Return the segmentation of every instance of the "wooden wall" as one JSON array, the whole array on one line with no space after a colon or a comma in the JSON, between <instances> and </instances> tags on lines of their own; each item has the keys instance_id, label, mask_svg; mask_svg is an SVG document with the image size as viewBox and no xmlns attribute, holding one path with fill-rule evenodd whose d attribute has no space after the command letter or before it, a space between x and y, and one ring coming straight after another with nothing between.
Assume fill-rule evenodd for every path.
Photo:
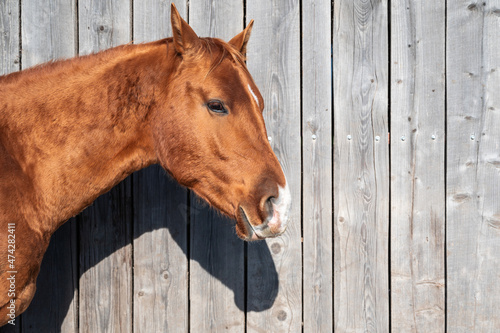
<instances>
[{"instance_id":1,"label":"wooden wall","mask_svg":"<svg viewBox=\"0 0 500 333\"><path fill-rule=\"evenodd\" d=\"M29 309L11 326L1 327L0 332L377 332L500 332L500 274L500 105L500 0L437 0L432 2L413 0L288 0L175 0L177 8L199 35L230 39L252 19L256 19L249 47L248 66L266 102L265 118L271 143L290 182L294 202L289 230L279 238L248 244L236 238L232 224L154 166L132 175L55 233L43 262L36 295ZM50 60L91 53L130 41L138 43L170 36L170 1L148 0L0 0L0 75Z\"/></svg>"}]
</instances>

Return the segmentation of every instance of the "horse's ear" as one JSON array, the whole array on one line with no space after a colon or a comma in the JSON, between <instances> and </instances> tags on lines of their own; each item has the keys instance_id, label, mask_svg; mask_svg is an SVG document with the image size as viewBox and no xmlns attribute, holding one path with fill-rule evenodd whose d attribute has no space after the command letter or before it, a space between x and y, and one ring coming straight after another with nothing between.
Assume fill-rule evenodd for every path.
<instances>
[{"instance_id":1,"label":"horse's ear","mask_svg":"<svg viewBox=\"0 0 500 333\"><path fill-rule=\"evenodd\" d=\"M185 20L182 19L174 4L172 2L171 7L171 21L173 36L173 40L175 48L178 53L183 54L187 50L191 48L200 40L194 31L188 24Z\"/></svg>"},{"instance_id":2,"label":"horse's ear","mask_svg":"<svg viewBox=\"0 0 500 333\"><path fill-rule=\"evenodd\" d=\"M230 44L236 48L242 55L246 57L246 54L247 44L249 40L254 21L255 20L251 20L247 27L241 32L230 40L229 43Z\"/></svg>"}]
</instances>

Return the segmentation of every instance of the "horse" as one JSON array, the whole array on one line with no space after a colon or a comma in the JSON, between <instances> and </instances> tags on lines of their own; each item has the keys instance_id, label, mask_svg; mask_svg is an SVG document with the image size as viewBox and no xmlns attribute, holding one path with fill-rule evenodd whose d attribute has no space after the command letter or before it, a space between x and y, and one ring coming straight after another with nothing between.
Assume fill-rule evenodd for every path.
<instances>
[{"instance_id":1,"label":"horse","mask_svg":"<svg viewBox=\"0 0 500 333\"><path fill-rule=\"evenodd\" d=\"M246 49L254 21L228 42L213 38L200 38L182 18L173 4L171 10L172 37L149 43L124 45L94 54L48 63L0 77L0 325L4 325L27 308L35 294L37 277L42 259L53 233L67 220L78 213L133 172L153 164L159 164L182 185L190 189L216 209L235 220L236 235L247 241L275 237L285 232L291 204L290 191L282 168L269 143L263 117L264 101L246 66Z\"/></svg>"}]
</instances>

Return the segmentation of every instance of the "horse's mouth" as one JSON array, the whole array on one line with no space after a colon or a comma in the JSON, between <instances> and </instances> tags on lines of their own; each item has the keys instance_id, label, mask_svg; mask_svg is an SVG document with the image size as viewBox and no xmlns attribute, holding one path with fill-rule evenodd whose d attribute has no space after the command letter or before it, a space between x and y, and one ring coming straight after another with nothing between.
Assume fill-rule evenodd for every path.
<instances>
[{"instance_id":1,"label":"horse's mouth","mask_svg":"<svg viewBox=\"0 0 500 333\"><path fill-rule=\"evenodd\" d=\"M283 232L277 233L273 233L267 224L268 223L264 223L258 226L253 226L250 222L248 216L243 207L240 206L240 213L241 219L244 224L244 229L246 230L244 240L249 241L261 240L266 238L270 238L279 236Z\"/></svg>"},{"instance_id":2,"label":"horse's mouth","mask_svg":"<svg viewBox=\"0 0 500 333\"><path fill-rule=\"evenodd\" d=\"M260 236L259 235L255 228L250 222L247 214L244 209L240 205L240 213L241 219L244 224L245 233L246 237L245 236L244 240L249 241L261 240L265 238Z\"/></svg>"}]
</instances>

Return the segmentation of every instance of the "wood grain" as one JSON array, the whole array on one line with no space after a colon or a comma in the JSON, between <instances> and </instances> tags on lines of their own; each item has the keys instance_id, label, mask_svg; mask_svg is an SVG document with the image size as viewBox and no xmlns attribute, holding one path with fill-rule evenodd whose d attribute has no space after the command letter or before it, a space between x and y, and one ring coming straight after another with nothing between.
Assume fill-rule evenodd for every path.
<instances>
[{"instance_id":1,"label":"wood grain","mask_svg":"<svg viewBox=\"0 0 500 333\"><path fill-rule=\"evenodd\" d=\"M54 332L59 331L76 332L78 328L78 265L76 248L77 240L76 236L77 224L75 218L71 220L56 231L51 240L50 244L42 262L41 270L37 280L37 292L30 306L22 316L22 326L23 332ZM76 55L76 41L74 32L76 27L76 5L72 2L52 0L45 2L22 2L21 12L22 32L22 69L27 68L54 59L71 57Z\"/></svg>"},{"instance_id":2,"label":"wood grain","mask_svg":"<svg viewBox=\"0 0 500 333\"><path fill-rule=\"evenodd\" d=\"M19 44L20 23L19 10L19 0L6 0L0 2L0 75L11 73L20 69Z\"/></svg>"},{"instance_id":3,"label":"wood grain","mask_svg":"<svg viewBox=\"0 0 500 333\"><path fill-rule=\"evenodd\" d=\"M447 274L448 278L447 307L447 327L450 332L492 332L500 330L500 317L496 306L500 301L500 286L496 272L500 262L500 232L500 202L498 198L500 191L500 112L500 71L500 26L499 15L500 1L475 2L460 0L447 2L447 137L447 186L446 190L447 210Z\"/></svg>"},{"instance_id":4,"label":"wood grain","mask_svg":"<svg viewBox=\"0 0 500 333\"><path fill-rule=\"evenodd\" d=\"M134 267L133 322L134 332L187 332L189 316L188 309L188 280L187 233L188 201L187 191L170 178L160 166L153 166L133 174L134 241L133 245ZM166 2L150 1L134 1L133 42L138 43L156 40L171 36L170 16L170 4ZM187 10L186 1L177 1L176 6L182 16L186 16Z\"/></svg>"},{"instance_id":5,"label":"wood grain","mask_svg":"<svg viewBox=\"0 0 500 333\"><path fill-rule=\"evenodd\" d=\"M392 301L391 318L393 330L408 332L445 332L445 241L444 237L445 207L444 183L445 179L444 151L445 133L444 123L445 117L445 1L426 3L409 0L402 0L391 3L391 177L391 295Z\"/></svg>"},{"instance_id":6,"label":"wood grain","mask_svg":"<svg viewBox=\"0 0 500 333\"><path fill-rule=\"evenodd\" d=\"M130 0L121 1L117 0L105 0L101 1L89 0L79 0L78 4L79 16L79 54L82 55L88 54L130 42L132 29Z\"/></svg>"},{"instance_id":7,"label":"wood grain","mask_svg":"<svg viewBox=\"0 0 500 333\"><path fill-rule=\"evenodd\" d=\"M142 1L133 1L133 42L137 44L145 42L158 40L163 38L172 37L170 17L170 4L174 3L181 16L187 19L187 1L183 0L171 1L144 0Z\"/></svg>"},{"instance_id":8,"label":"wood grain","mask_svg":"<svg viewBox=\"0 0 500 333\"><path fill-rule=\"evenodd\" d=\"M264 116L272 147L282 166L291 190L292 200L292 207L289 224L285 233L278 238L265 240L267 246L248 246L248 307L256 310L247 313L247 332L267 332L271 330L278 332L300 332L302 328L302 289L301 230L301 148L300 127L301 123L300 112L300 10L299 1L274 1L259 0L247 2L246 11L247 23L252 19L256 19L248 47L248 67L265 101ZM278 273L276 283L266 280L276 272ZM270 291L268 285L274 286Z\"/></svg>"},{"instance_id":9,"label":"wood grain","mask_svg":"<svg viewBox=\"0 0 500 333\"><path fill-rule=\"evenodd\" d=\"M334 327L341 332L389 332L388 234L389 180L388 158L389 154L387 138L388 128L388 52L387 1L350 1L335 1L334 8L333 44L334 48L334 176L334 269L335 279L334 302Z\"/></svg>"},{"instance_id":10,"label":"wood grain","mask_svg":"<svg viewBox=\"0 0 500 333\"><path fill-rule=\"evenodd\" d=\"M244 273L244 244L236 235L234 229L234 222L230 221L211 209L192 194L191 199L191 236L190 280L190 327L193 332L243 332L245 324L244 303ZM243 29L243 1L209 1L191 0L189 10L189 23L200 37L204 36L221 38L227 41Z\"/></svg>"},{"instance_id":11,"label":"wood grain","mask_svg":"<svg viewBox=\"0 0 500 333\"><path fill-rule=\"evenodd\" d=\"M231 1L179 0L176 7L200 35L231 39L251 19L256 19L248 51L248 66L266 102L265 117L271 142L289 180L293 197L292 223L283 237L246 245L235 236L233 222L224 219L170 180L158 166L136 173L56 232L42 264L37 293L30 307L19 319L20 327L0 327L0 332L101 332L211 331L256 332L375 332L444 332L500 331L498 274L500 248L500 172L500 68L500 1L441 0L431 3L414 0L384 0L339 0L332 3L322 0ZM51 60L94 52L132 41L136 43L170 37L170 1L71 0L25 1L0 0L0 75ZM333 44L333 97L330 75Z\"/></svg>"},{"instance_id":12,"label":"wood grain","mask_svg":"<svg viewBox=\"0 0 500 333\"><path fill-rule=\"evenodd\" d=\"M129 177L109 192L97 199L95 203L83 212L80 228L80 267L82 274L80 280L80 332L132 332L132 223L133 219L131 178ZM79 40L80 54L87 54L129 42L131 38L131 22L130 3L126 1L99 1L85 0L79 2Z\"/></svg>"},{"instance_id":13,"label":"wood grain","mask_svg":"<svg viewBox=\"0 0 500 333\"><path fill-rule=\"evenodd\" d=\"M302 93L303 164L303 280L304 332L331 332L333 328L333 271L332 220L332 161L332 62L331 55L328 51L331 47L331 1L316 1L309 5L302 6Z\"/></svg>"}]
</instances>

